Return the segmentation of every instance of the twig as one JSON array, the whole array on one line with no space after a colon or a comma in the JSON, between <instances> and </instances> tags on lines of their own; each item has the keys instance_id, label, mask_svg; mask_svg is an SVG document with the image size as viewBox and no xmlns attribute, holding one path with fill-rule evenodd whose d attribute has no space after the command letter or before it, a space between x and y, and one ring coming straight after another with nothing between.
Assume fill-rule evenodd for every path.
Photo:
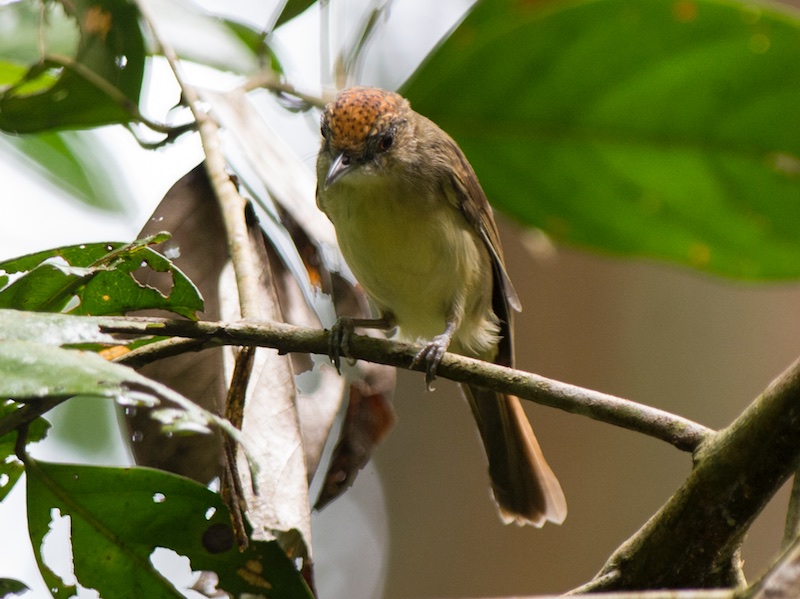
<instances>
[{"instance_id":1,"label":"twig","mask_svg":"<svg viewBox=\"0 0 800 599\"><path fill-rule=\"evenodd\" d=\"M261 71L250 78L241 88L246 92L256 89L263 88L271 91L296 97L308 105L319 108L323 108L328 100L324 98L302 92L292 85L281 80L271 71Z\"/></svg>"},{"instance_id":2,"label":"twig","mask_svg":"<svg viewBox=\"0 0 800 599\"><path fill-rule=\"evenodd\" d=\"M189 338L173 337L164 340L153 342L116 357L113 361L134 368L139 368L147 364L166 358L194 351L199 351L217 345L213 340L209 341L201 338Z\"/></svg>"},{"instance_id":3,"label":"twig","mask_svg":"<svg viewBox=\"0 0 800 599\"><path fill-rule=\"evenodd\" d=\"M522 398L646 434L665 441L684 451L692 451L713 434L712 430L689 420L651 407L595 391L571 385L522 371L512 369L453 354L446 354L438 371L442 377L514 394ZM102 332L168 335L193 338L215 343L233 345L254 345L274 348L282 352L313 353L326 355L328 351L328 337L327 332L279 323L242 323L198 322L164 319L103 318L98 320ZM354 334L348 346L353 357L397 367L409 369L419 348L414 345Z\"/></svg>"},{"instance_id":4,"label":"twig","mask_svg":"<svg viewBox=\"0 0 800 599\"><path fill-rule=\"evenodd\" d=\"M47 54L43 60L43 64L52 64L71 71L95 87L132 116L135 120L143 124L152 130L170 136L174 136L187 130L186 125L172 126L156 122L143 115L136 104L114 85L91 69L69 57L55 54Z\"/></svg>"},{"instance_id":5,"label":"twig","mask_svg":"<svg viewBox=\"0 0 800 599\"><path fill-rule=\"evenodd\" d=\"M222 492L223 497L229 508L235 535L240 550L244 550L248 546L249 540L244 520L247 506L236 459L236 446L229 437L225 437L223 441L224 447L224 469L225 473ZM246 391L252 370L255 349L251 347L244 347L237 355L231 384L225 406L225 416L236 429L242 430L245 403Z\"/></svg>"}]
</instances>

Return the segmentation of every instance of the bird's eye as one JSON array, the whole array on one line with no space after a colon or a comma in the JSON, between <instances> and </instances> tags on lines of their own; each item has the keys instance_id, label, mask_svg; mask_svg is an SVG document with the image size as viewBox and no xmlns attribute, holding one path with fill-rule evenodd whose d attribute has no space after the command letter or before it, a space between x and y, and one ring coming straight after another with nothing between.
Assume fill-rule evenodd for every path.
<instances>
[{"instance_id":1,"label":"bird's eye","mask_svg":"<svg viewBox=\"0 0 800 599\"><path fill-rule=\"evenodd\" d=\"M381 140L379 145L379 149L381 152L386 151L391 148L394 141L394 134L391 132L385 135Z\"/></svg>"}]
</instances>

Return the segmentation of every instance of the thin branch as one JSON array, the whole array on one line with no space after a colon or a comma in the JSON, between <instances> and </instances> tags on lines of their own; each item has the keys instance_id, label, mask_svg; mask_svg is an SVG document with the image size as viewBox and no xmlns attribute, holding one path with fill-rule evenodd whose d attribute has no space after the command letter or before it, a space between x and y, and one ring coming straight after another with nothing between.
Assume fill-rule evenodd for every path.
<instances>
[{"instance_id":1,"label":"thin branch","mask_svg":"<svg viewBox=\"0 0 800 599\"><path fill-rule=\"evenodd\" d=\"M242 87L243 91L247 92L256 89L263 88L273 92L296 97L309 106L320 108L324 108L329 99L314 95L308 94L299 90L295 87L277 77L274 72L265 70L258 73L251 77Z\"/></svg>"},{"instance_id":2,"label":"thin branch","mask_svg":"<svg viewBox=\"0 0 800 599\"><path fill-rule=\"evenodd\" d=\"M43 60L43 64L51 64L69 70L95 87L132 116L137 121L154 131L169 136L176 136L186 131L186 125L172 126L156 122L143 115L136 104L119 89L110 82L91 69L70 57L54 54L47 54Z\"/></svg>"},{"instance_id":3,"label":"thin branch","mask_svg":"<svg viewBox=\"0 0 800 599\"><path fill-rule=\"evenodd\" d=\"M217 345L212 341L208 341L204 339L173 337L164 340L158 341L141 346L114 359L114 361L134 368L139 368L145 365L159 360L193 351L199 351Z\"/></svg>"},{"instance_id":4,"label":"thin branch","mask_svg":"<svg viewBox=\"0 0 800 599\"><path fill-rule=\"evenodd\" d=\"M448 353L442 361L438 373L444 378L481 386L516 395L521 398L618 426L663 440L684 451L692 451L713 434L712 430L689 420L648 406L522 371ZM165 319L102 318L98 320L102 332L114 333L172 335L231 345L251 345L275 348L282 353L312 353L328 355L328 335L324 331L294 326L282 323L243 323L195 322ZM354 335L348 345L353 358L409 369L419 348L413 345L365 336Z\"/></svg>"},{"instance_id":5,"label":"thin branch","mask_svg":"<svg viewBox=\"0 0 800 599\"><path fill-rule=\"evenodd\" d=\"M134 127L130 123L127 127L128 130L142 149L149 150L154 150L159 149L175 142L178 138L187 133L196 131L196 123L193 121L180 125L174 126L167 132L163 138L157 141L147 141L141 137Z\"/></svg>"},{"instance_id":6,"label":"thin branch","mask_svg":"<svg viewBox=\"0 0 800 599\"><path fill-rule=\"evenodd\" d=\"M235 536L241 551L248 546L249 541L245 524L245 515L247 504L236 459L236 446L229 437L224 437L224 475L222 489L222 495L231 513ZM244 347L237 355L227 399L225 403L225 416L232 425L241 431L243 424L247 386L251 375L254 361L255 349L251 347Z\"/></svg>"}]
</instances>

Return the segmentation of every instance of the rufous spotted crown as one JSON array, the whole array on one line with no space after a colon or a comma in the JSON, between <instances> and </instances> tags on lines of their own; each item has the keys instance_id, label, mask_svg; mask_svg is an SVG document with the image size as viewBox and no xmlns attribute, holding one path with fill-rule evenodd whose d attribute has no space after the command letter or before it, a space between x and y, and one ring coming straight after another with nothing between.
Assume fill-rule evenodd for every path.
<instances>
[{"instance_id":1,"label":"rufous spotted crown","mask_svg":"<svg viewBox=\"0 0 800 599\"><path fill-rule=\"evenodd\" d=\"M407 101L397 94L383 90L363 87L355 87L340 93L332 104L326 109L326 124L330 132L330 141L338 150L357 155L364 153L368 139L377 136L408 107Z\"/></svg>"}]
</instances>

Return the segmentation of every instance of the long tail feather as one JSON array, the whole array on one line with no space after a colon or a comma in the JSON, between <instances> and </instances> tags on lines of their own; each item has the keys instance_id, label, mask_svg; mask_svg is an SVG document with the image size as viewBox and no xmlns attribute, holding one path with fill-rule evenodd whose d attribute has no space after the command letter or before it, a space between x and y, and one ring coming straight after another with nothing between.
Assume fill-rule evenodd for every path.
<instances>
[{"instance_id":1,"label":"long tail feather","mask_svg":"<svg viewBox=\"0 0 800 599\"><path fill-rule=\"evenodd\" d=\"M547 520L560 525L567 516L567 507L564 494L558 481L545 459L525 413L518 398L477 387L462 385L479 429L489 463L489 470L494 495L501 517L505 523L530 524L540 528Z\"/></svg>"}]
</instances>

